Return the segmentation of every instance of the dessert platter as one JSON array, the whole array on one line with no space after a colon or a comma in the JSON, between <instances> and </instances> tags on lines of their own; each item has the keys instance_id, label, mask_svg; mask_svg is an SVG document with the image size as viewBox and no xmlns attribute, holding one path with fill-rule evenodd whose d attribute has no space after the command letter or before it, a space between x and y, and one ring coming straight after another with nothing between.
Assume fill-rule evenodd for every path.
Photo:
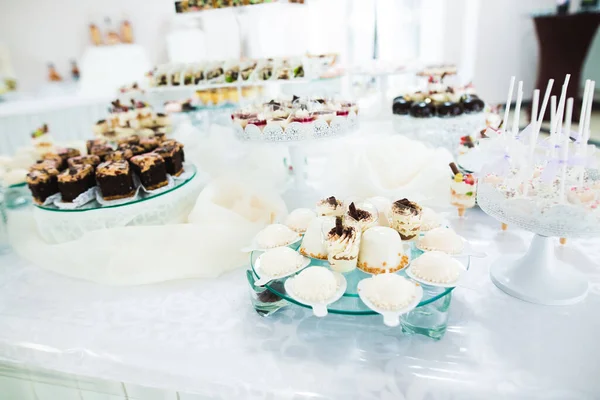
<instances>
[{"instance_id":1,"label":"dessert platter","mask_svg":"<svg viewBox=\"0 0 600 400\"><path fill-rule=\"evenodd\" d=\"M464 86L448 86L443 83L443 76L439 78L430 76L426 90L421 90L399 96L394 99L392 106L394 126L397 132L407 135L434 146L447 148L451 153L456 154L457 150L457 144L460 138L482 128L486 123L485 103L476 94L474 88L471 84Z\"/></svg>"},{"instance_id":2,"label":"dessert platter","mask_svg":"<svg viewBox=\"0 0 600 400\"><path fill-rule=\"evenodd\" d=\"M547 105L553 81L549 82L538 114L539 90L534 91L532 128L527 132L523 131L516 135L505 133L498 142L503 144L505 154L487 165L479 182L477 201L483 211L507 225L512 225L536 233L527 254L520 257L502 257L492 265L490 274L493 282L501 289L512 296L531 302L549 305L563 305L576 303L584 298L588 290L588 280L571 266L554 257L552 236L567 239L600 236L600 176L589 145L589 123L594 82L587 84L575 142L570 140L573 103L573 99L566 99L566 90L569 78L567 74L562 90L549 138L539 138L539 131Z\"/></svg>"},{"instance_id":3,"label":"dessert platter","mask_svg":"<svg viewBox=\"0 0 600 400\"><path fill-rule=\"evenodd\" d=\"M409 333L419 333L438 339L443 336L445 329L445 315L450 299L449 295L469 267L470 259L464 240L451 229L444 226L439 215L407 199L392 202L385 198L378 197L359 202L343 201L332 196L318 201L314 210L303 208L292 211L283 224L270 225L257 234L254 245L261 250L243 249L251 252L248 276L254 295L254 305L259 313L271 313L290 303L312 309L315 316L324 317L329 313L361 316L370 315L382 315L385 326L402 326L402 330Z\"/></svg>"}]
</instances>

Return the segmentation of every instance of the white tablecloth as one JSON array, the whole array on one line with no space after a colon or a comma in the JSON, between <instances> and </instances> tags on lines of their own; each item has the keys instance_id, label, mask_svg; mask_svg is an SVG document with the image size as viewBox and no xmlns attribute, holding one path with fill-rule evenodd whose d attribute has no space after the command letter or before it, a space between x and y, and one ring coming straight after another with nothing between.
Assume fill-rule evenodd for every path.
<instances>
[{"instance_id":1,"label":"white tablecloth","mask_svg":"<svg viewBox=\"0 0 600 400\"><path fill-rule=\"evenodd\" d=\"M241 269L213 281L188 280L157 285L121 288L103 286L62 277L25 264L12 254L0 256L0 359L65 372L148 386L199 393L211 399L420 399L596 399L600 397L600 347L596 346L600 327L600 240L572 240L564 247L556 247L556 257L570 260L593 281L590 293L583 303L566 307L546 307L525 303L505 295L492 284L488 276L489 265L500 253L525 252L532 235L512 228L502 233L497 223L478 210L470 210L467 219L452 225L478 248L490 254L486 259L473 259L466 281L454 291L447 334L439 343L421 336L406 337L396 328L385 328L378 317L349 317L330 315L322 320L311 316L306 310L293 305L268 318L259 317L250 304L245 271Z\"/></svg>"}]
</instances>

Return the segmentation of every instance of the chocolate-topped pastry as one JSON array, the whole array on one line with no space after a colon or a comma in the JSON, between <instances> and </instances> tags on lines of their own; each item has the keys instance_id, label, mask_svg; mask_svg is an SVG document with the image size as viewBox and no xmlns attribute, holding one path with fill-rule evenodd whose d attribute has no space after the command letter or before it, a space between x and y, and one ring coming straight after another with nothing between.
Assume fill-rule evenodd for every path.
<instances>
[{"instance_id":1,"label":"chocolate-topped pastry","mask_svg":"<svg viewBox=\"0 0 600 400\"><path fill-rule=\"evenodd\" d=\"M59 166L61 161L59 161L51 159L47 159L49 160L40 160L31 166L30 165L29 171L47 171L51 169L56 169L58 172L58 166Z\"/></svg>"},{"instance_id":2,"label":"chocolate-topped pastry","mask_svg":"<svg viewBox=\"0 0 600 400\"><path fill-rule=\"evenodd\" d=\"M427 118L435 116L435 107L431 102L427 101L420 101L422 102L413 103L410 108L410 115L417 118Z\"/></svg>"},{"instance_id":3,"label":"chocolate-topped pastry","mask_svg":"<svg viewBox=\"0 0 600 400\"><path fill-rule=\"evenodd\" d=\"M150 138L144 138L140 140L139 145L144 148L145 152L149 152L155 149L159 146L161 142L156 138L152 137Z\"/></svg>"},{"instance_id":4,"label":"chocolate-topped pastry","mask_svg":"<svg viewBox=\"0 0 600 400\"><path fill-rule=\"evenodd\" d=\"M436 115L440 117L444 117L457 116L463 114L463 108L461 104L448 101L436 104Z\"/></svg>"},{"instance_id":5,"label":"chocolate-topped pastry","mask_svg":"<svg viewBox=\"0 0 600 400\"><path fill-rule=\"evenodd\" d=\"M71 202L80 195L96 185L94 177L94 168L90 165L85 164L81 165L72 166L62 172L58 176L58 188L61 194L63 202Z\"/></svg>"},{"instance_id":6,"label":"chocolate-topped pastry","mask_svg":"<svg viewBox=\"0 0 600 400\"><path fill-rule=\"evenodd\" d=\"M134 134L117 140L117 144L119 145L124 144L139 144L140 140L140 138L139 136Z\"/></svg>"},{"instance_id":7,"label":"chocolate-topped pastry","mask_svg":"<svg viewBox=\"0 0 600 400\"><path fill-rule=\"evenodd\" d=\"M123 150L127 149L131 150L134 156L142 154L146 152L144 148L142 146L133 144L122 144L118 146L118 150Z\"/></svg>"},{"instance_id":8,"label":"chocolate-topped pastry","mask_svg":"<svg viewBox=\"0 0 600 400\"><path fill-rule=\"evenodd\" d=\"M409 100L402 96L400 96L393 99L393 113L397 115L405 115L409 114L411 106L413 102Z\"/></svg>"},{"instance_id":9,"label":"chocolate-topped pastry","mask_svg":"<svg viewBox=\"0 0 600 400\"><path fill-rule=\"evenodd\" d=\"M67 160L70 158L76 157L81 155L81 153L78 149L72 148L65 148L57 151L57 153L62 159L65 166L67 164Z\"/></svg>"},{"instance_id":10,"label":"chocolate-topped pastry","mask_svg":"<svg viewBox=\"0 0 600 400\"><path fill-rule=\"evenodd\" d=\"M114 152L109 153L104 157L105 161L127 161L134 156L133 152L130 149L126 148L125 149L121 149L113 151Z\"/></svg>"},{"instance_id":11,"label":"chocolate-topped pastry","mask_svg":"<svg viewBox=\"0 0 600 400\"><path fill-rule=\"evenodd\" d=\"M320 216L342 216L345 212L344 203L340 200L333 196L328 197L317 202L316 207L317 214Z\"/></svg>"},{"instance_id":12,"label":"chocolate-topped pastry","mask_svg":"<svg viewBox=\"0 0 600 400\"><path fill-rule=\"evenodd\" d=\"M133 157L130 161L133 169L139 177L144 187L148 190L155 190L168 184L166 164L164 159L158 153L148 153Z\"/></svg>"},{"instance_id":13,"label":"chocolate-topped pastry","mask_svg":"<svg viewBox=\"0 0 600 400\"><path fill-rule=\"evenodd\" d=\"M353 201L349 206L347 214L351 219L355 221L363 232L369 228L374 226L377 221L376 212L371 212L367 210L358 208L355 205Z\"/></svg>"},{"instance_id":14,"label":"chocolate-topped pastry","mask_svg":"<svg viewBox=\"0 0 600 400\"><path fill-rule=\"evenodd\" d=\"M419 205L404 198L393 203L392 210L391 227L397 231L403 240L410 240L418 235L421 225L421 221L422 209Z\"/></svg>"},{"instance_id":15,"label":"chocolate-topped pastry","mask_svg":"<svg viewBox=\"0 0 600 400\"><path fill-rule=\"evenodd\" d=\"M92 153L90 152L92 147L103 145L106 145L106 140L102 139L95 139L91 140L87 140L86 142L86 145L87 153L90 154Z\"/></svg>"},{"instance_id":16,"label":"chocolate-topped pastry","mask_svg":"<svg viewBox=\"0 0 600 400\"><path fill-rule=\"evenodd\" d=\"M175 176L179 176L183 171L183 153L182 148L176 145L172 144L165 144L163 143L160 147L154 150L154 152L160 155L164 160L166 167L166 171L171 175Z\"/></svg>"},{"instance_id":17,"label":"chocolate-topped pastry","mask_svg":"<svg viewBox=\"0 0 600 400\"><path fill-rule=\"evenodd\" d=\"M182 161L185 161L185 154L183 150L184 146L182 143L177 141L173 139L169 139L163 141L160 146L165 146L170 145L175 146L178 148L177 150L181 157Z\"/></svg>"},{"instance_id":18,"label":"chocolate-topped pastry","mask_svg":"<svg viewBox=\"0 0 600 400\"><path fill-rule=\"evenodd\" d=\"M50 196L59 192L58 188L57 177L59 173L57 169L50 166L44 170L30 170L26 177L26 182L32 194L35 204L43 204L46 199Z\"/></svg>"},{"instance_id":19,"label":"chocolate-topped pastry","mask_svg":"<svg viewBox=\"0 0 600 400\"><path fill-rule=\"evenodd\" d=\"M337 216L335 226L328 232L326 240L327 244L328 258L332 270L342 273L349 272L356 268L360 248L361 230L351 224L345 225L342 216Z\"/></svg>"},{"instance_id":20,"label":"chocolate-topped pastry","mask_svg":"<svg viewBox=\"0 0 600 400\"><path fill-rule=\"evenodd\" d=\"M100 164L96 170L96 179L103 199L108 200L115 200L134 196L135 192L132 170L128 162L124 160L120 160L118 161L107 161Z\"/></svg>"},{"instance_id":21,"label":"chocolate-topped pastry","mask_svg":"<svg viewBox=\"0 0 600 400\"><path fill-rule=\"evenodd\" d=\"M85 164L90 165L95 168L99 165L101 161L99 156L95 155L81 155L83 156L73 157L68 159L68 166L70 167L78 165L83 165Z\"/></svg>"},{"instance_id":22,"label":"chocolate-topped pastry","mask_svg":"<svg viewBox=\"0 0 600 400\"><path fill-rule=\"evenodd\" d=\"M113 151L113 149L111 146L107 145L103 144L105 145L97 145L93 146L90 150L90 154L99 156L102 161L104 161L105 156Z\"/></svg>"},{"instance_id":23,"label":"chocolate-topped pastry","mask_svg":"<svg viewBox=\"0 0 600 400\"><path fill-rule=\"evenodd\" d=\"M159 130L155 130L153 134L149 137L152 139L156 139L160 142L166 140L166 132L162 132Z\"/></svg>"},{"instance_id":24,"label":"chocolate-topped pastry","mask_svg":"<svg viewBox=\"0 0 600 400\"><path fill-rule=\"evenodd\" d=\"M485 106L484 102L477 96L472 94L470 95L463 95L461 98L461 102L463 106L465 113L472 113L481 112Z\"/></svg>"}]
</instances>

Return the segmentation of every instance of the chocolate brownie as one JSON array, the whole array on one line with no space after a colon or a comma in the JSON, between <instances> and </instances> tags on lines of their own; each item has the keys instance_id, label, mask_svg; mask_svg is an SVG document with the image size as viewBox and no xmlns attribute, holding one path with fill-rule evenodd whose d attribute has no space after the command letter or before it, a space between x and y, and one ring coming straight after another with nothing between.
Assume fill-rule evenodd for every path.
<instances>
[{"instance_id":1,"label":"chocolate brownie","mask_svg":"<svg viewBox=\"0 0 600 400\"><path fill-rule=\"evenodd\" d=\"M83 165L85 164L90 165L95 168L99 165L101 161L99 156L95 155L83 155L81 156L70 158L67 160L69 168L70 167L79 165Z\"/></svg>"},{"instance_id":2,"label":"chocolate brownie","mask_svg":"<svg viewBox=\"0 0 600 400\"><path fill-rule=\"evenodd\" d=\"M56 194L59 190L58 188L57 177L59 173L57 169L51 167L45 170L31 170L26 177L26 182L32 194L35 203L39 204L43 204L46 199L50 196Z\"/></svg>"},{"instance_id":3,"label":"chocolate brownie","mask_svg":"<svg viewBox=\"0 0 600 400\"><path fill-rule=\"evenodd\" d=\"M106 140L102 139L93 139L91 140L87 140L86 143L87 154L92 154L91 151L92 148L97 146L106 145Z\"/></svg>"},{"instance_id":4,"label":"chocolate brownie","mask_svg":"<svg viewBox=\"0 0 600 400\"><path fill-rule=\"evenodd\" d=\"M158 147L159 147L160 143L160 141L156 138L144 138L139 141L139 145L144 148L145 151L148 152L152 151Z\"/></svg>"},{"instance_id":5,"label":"chocolate brownie","mask_svg":"<svg viewBox=\"0 0 600 400\"><path fill-rule=\"evenodd\" d=\"M105 161L120 161L124 160L128 161L132 156L133 158L133 153L130 149L127 148L123 149L116 150L110 153L105 156Z\"/></svg>"},{"instance_id":6,"label":"chocolate brownie","mask_svg":"<svg viewBox=\"0 0 600 400\"><path fill-rule=\"evenodd\" d=\"M96 170L96 177L103 199L108 200L115 200L134 196L135 192L132 171L128 162L124 160L120 160L118 161L107 161L100 164Z\"/></svg>"},{"instance_id":7,"label":"chocolate brownie","mask_svg":"<svg viewBox=\"0 0 600 400\"><path fill-rule=\"evenodd\" d=\"M142 146L134 144L122 144L118 146L118 149L121 150L127 149L131 150L134 156L142 154L146 152L144 148Z\"/></svg>"},{"instance_id":8,"label":"chocolate brownie","mask_svg":"<svg viewBox=\"0 0 600 400\"><path fill-rule=\"evenodd\" d=\"M133 144L137 145L140 141L140 137L139 136L134 134L120 139L117 142L118 145L125 144L129 144L129 145Z\"/></svg>"},{"instance_id":9,"label":"chocolate brownie","mask_svg":"<svg viewBox=\"0 0 600 400\"><path fill-rule=\"evenodd\" d=\"M90 150L90 154L99 156L102 161L104 161L107 154L111 153L113 150L112 146L106 145L95 145L97 146L93 146Z\"/></svg>"},{"instance_id":10,"label":"chocolate brownie","mask_svg":"<svg viewBox=\"0 0 600 400\"><path fill-rule=\"evenodd\" d=\"M132 167L141 180L143 186L148 190L155 190L168 184L166 165L165 161L158 153L148 153L136 156L135 156L130 159Z\"/></svg>"},{"instance_id":11,"label":"chocolate brownie","mask_svg":"<svg viewBox=\"0 0 600 400\"><path fill-rule=\"evenodd\" d=\"M58 188L61 193L63 202L71 202L80 195L96 185L94 177L94 169L91 165L85 164L83 165L78 165L70 167L58 175Z\"/></svg>"},{"instance_id":12,"label":"chocolate brownie","mask_svg":"<svg viewBox=\"0 0 600 400\"><path fill-rule=\"evenodd\" d=\"M170 144L164 145L164 144L160 147L153 151L160 155L164 159L166 166L167 173L168 173L174 176L179 176L183 171L183 153L182 148L176 145Z\"/></svg>"}]
</instances>

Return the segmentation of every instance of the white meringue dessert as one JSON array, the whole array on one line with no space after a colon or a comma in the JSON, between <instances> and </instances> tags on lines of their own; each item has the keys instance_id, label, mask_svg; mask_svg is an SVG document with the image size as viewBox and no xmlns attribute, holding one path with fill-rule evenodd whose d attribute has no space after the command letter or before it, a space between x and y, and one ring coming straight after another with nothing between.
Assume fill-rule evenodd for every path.
<instances>
[{"instance_id":1,"label":"white meringue dessert","mask_svg":"<svg viewBox=\"0 0 600 400\"><path fill-rule=\"evenodd\" d=\"M403 269L408 263L408 256L404 254L402 241L397 231L391 228L376 226L365 231L362 236L358 261L358 268L365 272L373 274L381 274L387 272L394 272Z\"/></svg>"},{"instance_id":2,"label":"white meringue dessert","mask_svg":"<svg viewBox=\"0 0 600 400\"><path fill-rule=\"evenodd\" d=\"M410 273L416 278L424 282L435 284L453 284L457 282L462 269L459 262L446 253L439 251L432 251L424 253L413 261L410 266Z\"/></svg>"},{"instance_id":3,"label":"white meringue dessert","mask_svg":"<svg viewBox=\"0 0 600 400\"><path fill-rule=\"evenodd\" d=\"M430 208L426 207L422 207L421 222L420 232L426 232L441 226L441 219L440 215Z\"/></svg>"},{"instance_id":4,"label":"white meringue dessert","mask_svg":"<svg viewBox=\"0 0 600 400\"><path fill-rule=\"evenodd\" d=\"M305 269L292 279L291 286L293 290L293 294L300 299L307 302L322 302L326 301L334 296L338 288L336 279L333 273L325 267L313 266Z\"/></svg>"},{"instance_id":5,"label":"white meringue dessert","mask_svg":"<svg viewBox=\"0 0 600 400\"><path fill-rule=\"evenodd\" d=\"M306 230L311 221L317 217L316 213L310 209L304 208L299 208L292 211L288 216L284 224L296 232L303 234Z\"/></svg>"},{"instance_id":6,"label":"white meringue dessert","mask_svg":"<svg viewBox=\"0 0 600 400\"><path fill-rule=\"evenodd\" d=\"M397 311L403 309L415 300L417 293L417 286L412 282L403 277L396 274L380 274L361 281L362 295L367 299L376 307L382 310L389 311Z\"/></svg>"},{"instance_id":7,"label":"white meringue dessert","mask_svg":"<svg viewBox=\"0 0 600 400\"><path fill-rule=\"evenodd\" d=\"M307 259L305 258L297 252L288 247L279 247L268 250L259 257L260 263L259 263L261 275L263 275L274 278L284 277L294 272L306 264Z\"/></svg>"},{"instance_id":8,"label":"white meringue dessert","mask_svg":"<svg viewBox=\"0 0 600 400\"><path fill-rule=\"evenodd\" d=\"M418 248L424 251L440 251L452 255L460 254L464 248L464 243L462 238L458 235L452 229L444 227L439 227L434 229L433 229L420 238L417 245Z\"/></svg>"},{"instance_id":9,"label":"white meringue dessert","mask_svg":"<svg viewBox=\"0 0 600 400\"><path fill-rule=\"evenodd\" d=\"M322 232L326 232L335 226L335 218L322 216L316 218L311 221L304 235L299 251L302 255L313 258L322 260L326 260L328 256L327 243Z\"/></svg>"},{"instance_id":10,"label":"white meringue dessert","mask_svg":"<svg viewBox=\"0 0 600 400\"><path fill-rule=\"evenodd\" d=\"M299 238L298 234L286 226L281 224L273 224L267 226L256 235L255 240L256 246L261 249L269 249L282 246L286 246L292 243Z\"/></svg>"}]
</instances>

